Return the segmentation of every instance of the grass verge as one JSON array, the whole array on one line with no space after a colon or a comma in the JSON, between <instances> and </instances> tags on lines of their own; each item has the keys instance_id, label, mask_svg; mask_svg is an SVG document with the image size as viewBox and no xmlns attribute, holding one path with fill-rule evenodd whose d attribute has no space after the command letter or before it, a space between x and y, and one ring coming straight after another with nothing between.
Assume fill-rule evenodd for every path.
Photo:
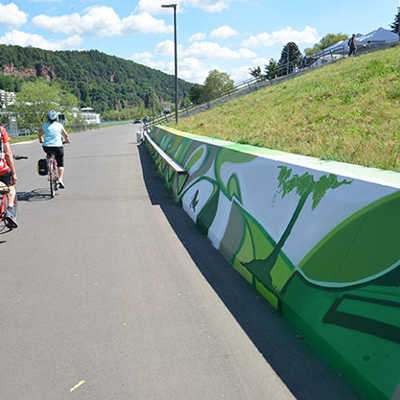
<instances>
[{"instance_id":1,"label":"grass verge","mask_svg":"<svg viewBox=\"0 0 400 400\"><path fill-rule=\"evenodd\" d=\"M217 107L209 111L179 120L178 129L196 134L294 153L384 169L400 171L400 46L389 49L343 60L275 86L269 87ZM169 126L175 126L172 122Z\"/></svg>"}]
</instances>

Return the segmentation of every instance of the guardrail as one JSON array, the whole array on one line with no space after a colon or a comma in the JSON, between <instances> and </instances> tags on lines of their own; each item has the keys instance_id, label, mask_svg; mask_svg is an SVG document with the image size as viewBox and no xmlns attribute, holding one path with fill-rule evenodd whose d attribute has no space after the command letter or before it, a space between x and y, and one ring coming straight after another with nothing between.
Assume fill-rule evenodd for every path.
<instances>
[{"instance_id":1,"label":"guardrail","mask_svg":"<svg viewBox=\"0 0 400 400\"><path fill-rule=\"evenodd\" d=\"M182 174L186 177L182 184L181 188L183 188L189 176L188 172L185 168L180 165L161 148L157 144L150 136L148 132L149 132L149 128L144 126L143 136L140 138L141 135L138 134L138 143L146 141L161 158L165 163L168 166L173 169L176 174L179 179L175 179L176 183L176 187L175 192L178 196L180 191L179 188L179 183L180 179L179 178Z\"/></svg>"}]
</instances>

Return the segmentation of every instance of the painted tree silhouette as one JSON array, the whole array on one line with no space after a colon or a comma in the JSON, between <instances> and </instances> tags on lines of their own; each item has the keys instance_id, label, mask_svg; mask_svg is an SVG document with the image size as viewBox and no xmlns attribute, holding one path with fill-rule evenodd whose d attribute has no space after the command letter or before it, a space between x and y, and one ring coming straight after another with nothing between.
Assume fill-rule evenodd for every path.
<instances>
[{"instance_id":1,"label":"painted tree silhouette","mask_svg":"<svg viewBox=\"0 0 400 400\"><path fill-rule=\"evenodd\" d=\"M257 259L245 264L249 269L255 273L261 278L260 274L264 275L266 272L266 278L269 283L271 289L278 290L274 287L270 273L277 261L281 251L292 231L309 197L312 196L312 210L316 208L329 189L335 189L344 184L351 184L353 181L346 180L338 181L337 176L333 174L325 175L321 176L319 180L315 181L313 175L306 172L302 175L292 174L292 169L285 166L279 166L280 172L278 178L279 183L278 188L278 193L283 198L293 191L299 196L299 200L291 218L284 231L271 252L265 259Z\"/></svg>"},{"instance_id":2,"label":"painted tree silhouette","mask_svg":"<svg viewBox=\"0 0 400 400\"><path fill-rule=\"evenodd\" d=\"M307 172L300 176L297 174L292 175L292 169L283 166L279 166L280 172L278 179L279 183L278 188L278 193L281 193L281 197L283 198L294 190L299 197L299 200L295 210L285 230L271 253L264 262L268 272L272 269L276 262L279 254L290 234L308 198L312 195L312 207L313 211L317 207L321 200L329 189L335 189L344 184L350 184L353 182L344 179L339 182L335 174L322 175L318 181L314 181L314 177Z\"/></svg>"}]
</instances>

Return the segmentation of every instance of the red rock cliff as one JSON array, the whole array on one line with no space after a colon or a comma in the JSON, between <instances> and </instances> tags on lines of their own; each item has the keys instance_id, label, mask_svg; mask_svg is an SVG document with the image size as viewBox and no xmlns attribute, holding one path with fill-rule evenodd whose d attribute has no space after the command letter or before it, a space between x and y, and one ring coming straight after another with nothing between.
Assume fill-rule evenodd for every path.
<instances>
[{"instance_id":1,"label":"red rock cliff","mask_svg":"<svg viewBox=\"0 0 400 400\"><path fill-rule=\"evenodd\" d=\"M26 68L22 70L17 70L13 64L3 66L1 73L4 75L10 75L18 77L42 77L48 80L52 80L56 77L55 73L47 66L42 64L38 64L33 68Z\"/></svg>"}]
</instances>

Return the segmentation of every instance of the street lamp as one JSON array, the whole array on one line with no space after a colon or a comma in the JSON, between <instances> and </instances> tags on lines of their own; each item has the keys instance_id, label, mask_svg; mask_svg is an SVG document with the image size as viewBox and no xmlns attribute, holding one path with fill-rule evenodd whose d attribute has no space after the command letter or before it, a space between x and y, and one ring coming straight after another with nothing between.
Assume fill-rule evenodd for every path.
<instances>
[{"instance_id":1,"label":"street lamp","mask_svg":"<svg viewBox=\"0 0 400 400\"><path fill-rule=\"evenodd\" d=\"M175 60L175 112L176 126L178 123L178 80L177 59L177 38L176 17L176 12L177 4L167 4L160 7L165 8L173 8L174 10L174 40Z\"/></svg>"}]
</instances>

